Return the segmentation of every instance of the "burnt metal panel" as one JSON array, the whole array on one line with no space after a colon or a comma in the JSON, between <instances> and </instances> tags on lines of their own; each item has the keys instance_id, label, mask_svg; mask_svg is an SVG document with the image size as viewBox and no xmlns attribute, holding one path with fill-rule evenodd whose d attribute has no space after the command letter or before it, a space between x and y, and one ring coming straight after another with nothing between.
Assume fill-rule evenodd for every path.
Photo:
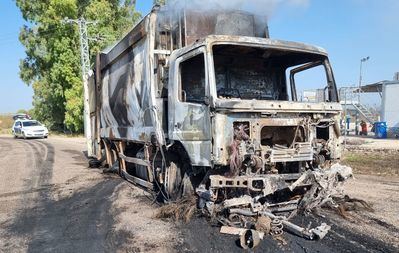
<instances>
[{"instance_id":1,"label":"burnt metal panel","mask_svg":"<svg viewBox=\"0 0 399 253\"><path fill-rule=\"evenodd\" d=\"M202 11L187 11L184 16L185 20L185 39L186 45L192 44L200 38L206 37L208 35L215 33L215 27L216 23L215 16L211 14L206 14Z\"/></svg>"},{"instance_id":2,"label":"burnt metal panel","mask_svg":"<svg viewBox=\"0 0 399 253\"><path fill-rule=\"evenodd\" d=\"M149 41L144 38L137 42L135 46L127 51L119 60L108 66L103 75L102 84L101 127L102 129L101 136L110 138L140 140L144 141L149 139L149 135L153 127L151 118L150 87L149 71L148 67L149 55Z\"/></svg>"},{"instance_id":3,"label":"burnt metal panel","mask_svg":"<svg viewBox=\"0 0 399 253\"><path fill-rule=\"evenodd\" d=\"M255 23L254 16L247 13L234 11L235 12L227 12L218 14L216 20L215 34L220 35L227 35L246 36L255 37Z\"/></svg>"},{"instance_id":4,"label":"burnt metal panel","mask_svg":"<svg viewBox=\"0 0 399 253\"><path fill-rule=\"evenodd\" d=\"M115 61L120 57L122 57L125 52L136 43L145 37L147 34L146 28L148 17L146 17L138 24L121 40L112 48L109 52L101 54L101 65L100 69L102 70Z\"/></svg>"},{"instance_id":5,"label":"burnt metal panel","mask_svg":"<svg viewBox=\"0 0 399 253\"><path fill-rule=\"evenodd\" d=\"M255 23L255 18L252 14L240 11L213 11L207 12L191 10L185 10L183 18L184 18L183 22L184 28L185 45L189 45L195 43L196 41L209 35L214 35L247 36L254 37L258 36L262 37L265 36L265 32L258 34L255 31L260 30L266 31L267 27L267 22L261 22ZM257 29L257 26L264 26L261 28Z\"/></svg>"}]
</instances>

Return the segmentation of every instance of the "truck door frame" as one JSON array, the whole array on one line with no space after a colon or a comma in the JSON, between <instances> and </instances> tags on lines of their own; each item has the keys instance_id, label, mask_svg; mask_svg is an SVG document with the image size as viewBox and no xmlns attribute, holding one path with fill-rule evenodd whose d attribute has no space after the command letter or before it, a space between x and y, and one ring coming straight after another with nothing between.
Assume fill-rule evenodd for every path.
<instances>
[{"instance_id":1,"label":"truck door frame","mask_svg":"<svg viewBox=\"0 0 399 253\"><path fill-rule=\"evenodd\" d=\"M178 141L184 146L189 156L193 166L211 166L211 125L209 99L210 95L209 66L207 54L205 46L203 46L192 50L184 54L177 56L171 65L169 77L169 90L168 107L170 119L169 122L169 137L171 140ZM204 59L205 89L204 102L186 102L181 100L182 94L181 64L199 55L203 55Z\"/></svg>"}]
</instances>

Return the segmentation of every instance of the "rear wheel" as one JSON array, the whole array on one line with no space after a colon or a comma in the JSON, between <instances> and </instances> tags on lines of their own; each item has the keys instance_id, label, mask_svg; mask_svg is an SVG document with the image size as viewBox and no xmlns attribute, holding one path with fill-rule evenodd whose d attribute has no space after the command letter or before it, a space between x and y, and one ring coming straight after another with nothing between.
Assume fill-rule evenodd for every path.
<instances>
[{"instance_id":1,"label":"rear wheel","mask_svg":"<svg viewBox=\"0 0 399 253\"><path fill-rule=\"evenodd\" d=\"M88 163L89 163L89 168L99 168L101 165L101 161L100 161L96 159L90 159Z\"/></svg>"}]
</instances>

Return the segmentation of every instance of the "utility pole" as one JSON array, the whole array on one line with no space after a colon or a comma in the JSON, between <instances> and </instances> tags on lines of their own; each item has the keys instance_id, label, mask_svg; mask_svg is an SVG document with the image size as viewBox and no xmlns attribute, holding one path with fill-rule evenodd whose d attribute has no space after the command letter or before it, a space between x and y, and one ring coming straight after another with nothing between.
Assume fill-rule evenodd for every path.
<instances>
[{"instance_id":1,"label":"utility pole","mask_svg":"<svg viewBox=\"0 0 399 253\"><path fill-rule=\"evenodd\" d=\"M82 77L84 92L84 132L87 144L87 152L88 157L94 156L93 151L93 147L91 126L89 106L89 84L88 80L90 71L91 71L90 66L90 59L89 48L88 39L89 41L87 30L87 25L91 24L95 24L95 22L86 21L84 18L75 19L71 19L65 18L62 23L71 24L77 24L79 28L80 45L81 61Z\"/></svg>"}]
</instances>

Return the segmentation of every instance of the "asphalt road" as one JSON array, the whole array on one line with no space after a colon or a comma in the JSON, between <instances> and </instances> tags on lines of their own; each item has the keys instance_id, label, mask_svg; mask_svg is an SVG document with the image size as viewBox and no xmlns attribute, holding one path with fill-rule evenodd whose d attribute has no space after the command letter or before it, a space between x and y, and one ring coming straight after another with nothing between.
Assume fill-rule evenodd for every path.
<instances>
[{"instance_id":1,"label":"asphalt road","mask_svg":"<svg viewBox=\"0 0 399 253\"><path fill-rule=\"evenodd\" d=\"M151 200L150 195L142 190L127 183L117 176L102 174L101 170L88 169L86 160L82 152L85 146L83 138L65 138L55 137L41 140L30 140L14 139L10 137L0 136L0 252L238 252L242 250L236 245L236 237L222 235L203 218L198 218L187 224L178 224L153 218L158 206ZM340 225L341 219L318 219L313 224L326 221L333 226L332 230L326 238L319 242L308 241L288 234L284 235L286 245L270 238L264 240L254 252L398 252L398 249L371 235L362 234L355 230ZM388 226L385 230L376 230L395 235L397 228ZM303 218L299 223L308 224L308 218Z\"/></svg>"},{"instance_id":2,"label":"asphalt road","mask_svg":"<svg viewBox=\"0 0 399 253\"><path fill-rule=\"evenodd\" d=\"M86 252L89 248L92 253L109 249L107 244L110 240L107 235L112 225L112 217L109 213L110 203L103 197L111 194L121 181L117 179L111 178L104 180L94 173L92 179L95 183L89 188L79 185L78 180L82 171L86 165L85 159L81 152L81 143L58 140L17 140L10 138L0 138L0 175L1 179L0 190L0 252ZM57 196L63 194L63 197Z\"/></svg>"}]
</instances>

